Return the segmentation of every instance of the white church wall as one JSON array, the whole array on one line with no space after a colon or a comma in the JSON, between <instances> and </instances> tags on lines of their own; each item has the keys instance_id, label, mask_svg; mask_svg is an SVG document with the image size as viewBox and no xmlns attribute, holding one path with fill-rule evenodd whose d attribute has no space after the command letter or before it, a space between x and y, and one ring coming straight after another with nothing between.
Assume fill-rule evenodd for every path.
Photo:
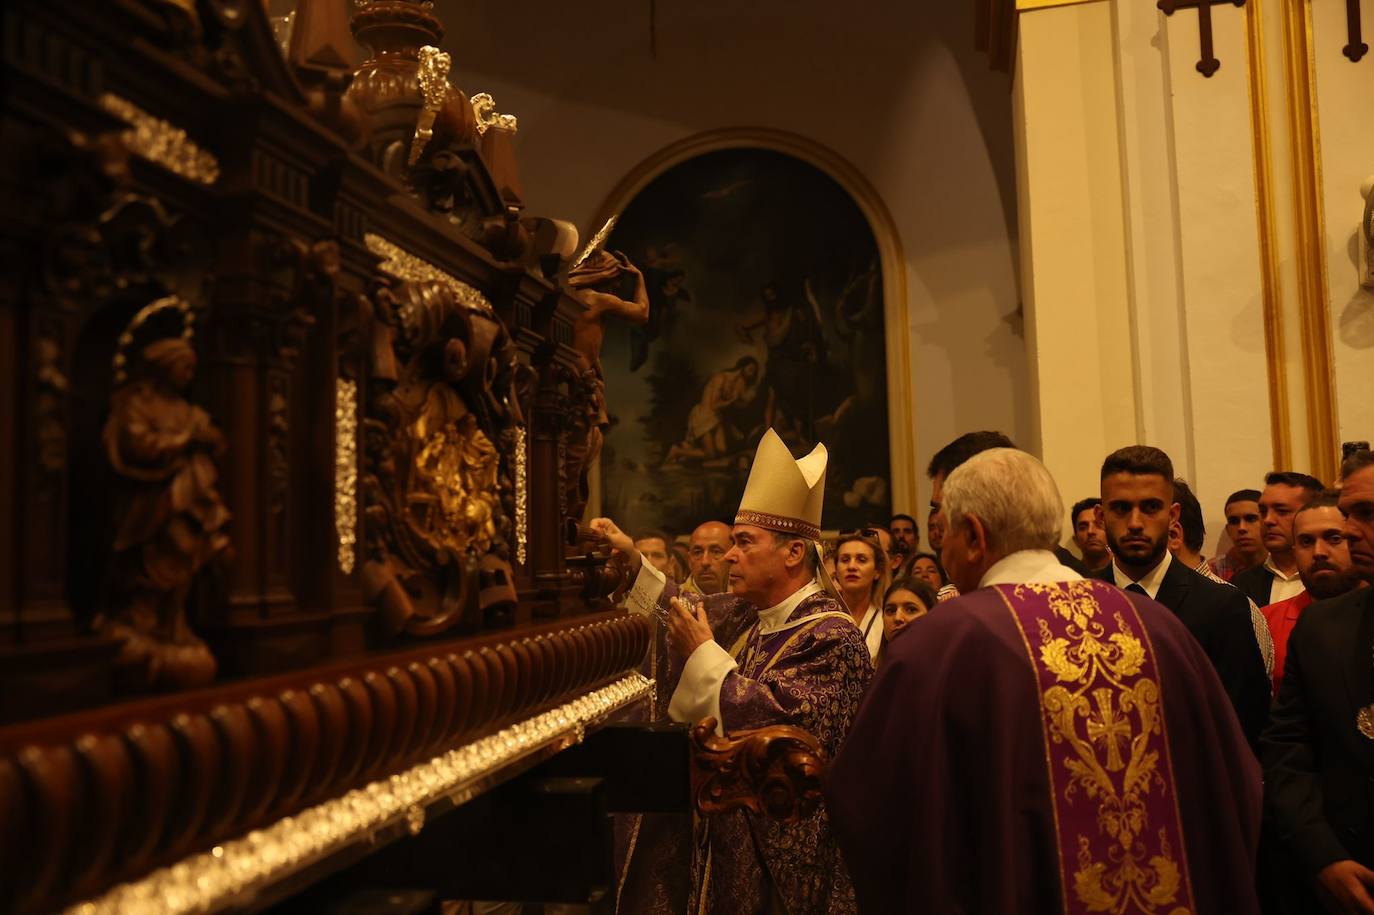
<instances>
[{"instance_id":1,"label":"white church wall","mask_svg":"<svg viewBox=\"0 0 1374 915\"><path fill-rule=\"evenodd\" d=\"M1315 54L1314 62L1319 128L1326 265L1340 440L1374 440L1374 306L1374 290L1360 284L1357 230L1363 211L1360 185L1374 174L1374 50L1354 64L1341 52L1348 40L1345 4L1313 3L1311 9ZM1374 0L1360 0L1365 43L1374 46Z\"/></svg>"},{"instance_id":2,"label":"white church wall","mask_svg":"<svg viewBox=\"0 0 1374 915\"><path fill-rule=\"evenodd\" d=\"M1137 442L1163 447L1198 493L1208 520L1210 552L1222 530L1222 502L1228 493L1258 483L1275 462L1265 330L1266 285L1250 97L1249 36L1244 12L1231 7L1214 9L1215 50L1224 65L1209 79L1194 69L1200 55L1196 10L1165 18L1155 7L1123 0L1092 0L1024 10L1019 18L1017 102L1022 269L1033 331L1030 344L1039 430L1045 458L1067 494L1094 491L1101 458L1116 447ZM1077 328L1073 347L1058 343ZM1066 391L1080 402L1065 408ZM1094 381L1102 390L1084 391Z\"/></svg>"},{"instance_id":3,"label":"white church wall","mask_svg":"<svg viewBox=\"0 0 1374 915\"><path fill-rule=\"evenodd\" d=\"M1001 429L1023 442L1031 435L1028 379L1017 304L1010 81L972 48L972 8L966 4L859 4L839 9L818 0L794 2L658 4L656 58L650 55L649 6L599 2L541 6L536 14L526 4L439 2L438 9L450 28L455 82L468 91L491 91L501 111L518 115L517 151L529 211L571 220L586 228L617 183L640 163L674 143L708 130L747 126L789 131L827 147L851 163L879 194L894 220L905 256L915 447L920 493L903 508L919 510L928 497L923 467L932 452L959 433L980 428Z\"/></svg>"},{"instance_id":4,"label":"white church wall","mask_svg":"<svg viewBox=\"0 0 1374 915\"><path fill-rule=\"evenodd\" d=\"M1183 10L1169 18L1157 14L1168 81L1159 88L1168 100L1178 223L1176 233L1182 313L1181 341L1187 380L1184 404L1178 405L1189 421L1193 467L1179 467L1179 474L1188 476L1203 505L1212 541L1221 533L1223 501L1230 492L1259 484L1275 462L1268 390L1261 227L1257 205L1255 138L1251 119L1246 10L1230 6L1213 8L1214 53L1223 65L1206 79L1195 68L1201 54L1196 10Z\"/></svg>"},{"instance_id":5,"label":"white church wall","mask_svg":"<svg viewBox=\"0 0 1374 915\"><path fill-rule=\"evenodd\" d=\"M1119 145L1112 80L1101 78L1112 66L1109 10L1104 3L1053 8L1022 16L1015 88L1022 287L1027 306L1028 350L1036 383L1033 410L1038 451L1059 484L1066 504L1097 492L1101 461L1107 452L1136 440L1136 395L1128 304Z\"/></svg>"}]
</instances>

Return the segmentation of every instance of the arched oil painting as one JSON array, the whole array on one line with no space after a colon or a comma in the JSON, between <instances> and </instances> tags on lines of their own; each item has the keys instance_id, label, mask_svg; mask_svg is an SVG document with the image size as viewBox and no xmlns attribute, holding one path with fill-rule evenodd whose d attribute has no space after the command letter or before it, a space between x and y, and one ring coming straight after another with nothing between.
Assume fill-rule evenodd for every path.
<instances>
[{"instance_id":1,"label":"arched oil painting","mask_svg":"<svg viewBox=\"0 0 1374 915\"><path fill-rule=\"evenodd\" d=\"M673 166L649 182L625 207L606 247L625 253L644 273L652 310L647 325L609 327L603 351L611 424L601 456L602 509L632 531L659 528L677 536L705 519L733 519L758 439L771 424L798 456L823 441L830 452L823 523L830 530L886 521L890 513L890 469L882 285L877 244L868 221L848 193L823 171L795 157L762 148L732 148L702 154Z\"/></svg>"}]
</instances>

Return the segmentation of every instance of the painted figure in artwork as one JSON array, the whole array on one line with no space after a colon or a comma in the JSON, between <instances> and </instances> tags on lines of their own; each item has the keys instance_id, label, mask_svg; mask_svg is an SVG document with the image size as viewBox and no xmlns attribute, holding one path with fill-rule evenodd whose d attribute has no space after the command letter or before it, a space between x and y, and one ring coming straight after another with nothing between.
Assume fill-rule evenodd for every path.
<instances>
[{"instance_id":1,"label":"painted figure in artwork","mask_svg":"<svg viewBox=\"0 0 1374 915\"><path fill-rule=\"evenodd\" d=\"M761 369L758 360L750 356L740 357L733 368L716 373L709 378L703 389L700 402L693 407L688 417L688 426L684 440L670 449L665 462L670 463L688 458L708 460L726 455L738 449L752 434L752 428L741 428L737 420L759 398ZM772 388L765 394L764 426L771 422Z\"/></svg>"},{"instance_id":2,"label":"painted figure in artwork","mask_svg":"<svg viewBox=\"0 0 1374 915\"><path fill-rule=\"evenodd\" d=\"M745 481L751 457L766 430L773 427L793 451L804 452L823 439L830 446L827 515L838 528L859 527L891 513L892 468L888 446L890 386L884 275L878 238L858 201L822 170L789 154L762 148L725 148L694 155L659 172L626 202L605 244L642 267L651 311L646 325L606 328L601 356L609 398L604 459L600 461L600 510L632 529L692 530L703 518L728 516Z\"/></svg>"},{"instance_id":3,"label":"painted figure in artwork","mask_svg":"<svg viewBox=\"0 0 1374 915\"><path fill-rule=\"evenodd\" d=\"M144 688L175 689L204 685L214 679L217 664L204 642L191 630L186 617L187 598L196 575L208 563L229 556L230 544L226 529L230 516L217 491L215 459L224 453L225 438L206 412L188 401L183 393L195 375L197 359L188 334L154 340L139 350L134 371L112 395L110 415L103 432L104 451L117 477L116 527L111 572L108 581L110 609L100 624L104 632L123 640L119 662L131 682Z\"/></svg>"}]
</instances>

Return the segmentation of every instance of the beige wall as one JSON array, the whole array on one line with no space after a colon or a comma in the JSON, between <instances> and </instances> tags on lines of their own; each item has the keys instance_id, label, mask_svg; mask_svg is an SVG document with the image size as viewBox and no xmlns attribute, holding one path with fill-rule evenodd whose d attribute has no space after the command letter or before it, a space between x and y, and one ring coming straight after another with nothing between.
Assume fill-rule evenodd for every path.
<instances>
[{"instance_id":1,"label":"beige wall","mask_svg":"<svg viewBox=\"0 0 1374 915\"><path fill-rule=\"evenodd\" d=\"M1027 305L1028 347L1035 388L1032 410L1039 453L1057 479L1067 504L1097 492L1100 463L1107 452L1136 440L1136 395L1128 308L1120 146L1115 119L1098 115L1114 109L1114 82L1099 75L1112 67L1111 22L1105 3L1048 9L1022 18L1015 86L1022 284Z\"/></svg>"},{"instance_id":2,"label":"beige wall","mask_svg":"<svg viewBox=\"0 0 1374 915\"><path fill-rule=\"evenodd\" d=\"M1346 42L1345 4L1313 3L1312 8L1317 99L1323 192L1322 196L1328 294L1331 318L1337 410L1341 440L1374 440L1374 291L1359 286L1357 228L1364 209L1359 186L1374 173L1374 57L1373 50L1357 63L1350 62L1341 51ZM1360 0L1365 43L1374 46L1374 0Z\"/></svg>"},{"instance_id":3,"label":"beige wall","mask_svg":"<svg viewBox=\"0 0 1374 915\"><path fill-rule=\"evenodd\" d=\"M818 0L658 4L657 58L650 56L649 6L602 2L540 6L537 18L527 4L441 2L438 9L450 28L445 45L454 51L454 81L468 91L491 91L501 110L519 116L517 147L529 209L587 225L623 176L663 148L705 131L746 126L788 131L825 146L852 164L882 198L895 223L904 255L915 438L921 492L903 509L917 508L927 500L923 464L934 450L964 430L995 427L1025 441L1031 432L1025 349L1018 331L1010 79L992 71L972 47L972 4L852 4L841 8Z\"/></svg>"},{"instance_id":4,"label":"beige wall","mask_svg":"<svg viewBox=\"0 0 1374 915\"><path fill-rule=\"evenodd\" d=\"M1098 455L1132 439L1164 448L1198 492L1209 520L1209 549L1216 546L1225 494L1260 482L1279 462L1300 470L1314 469L1307 424L1315 377L1304 354L1312 313L1303 300L1301 229L1305 219L1295 187L1307 138L1292 128L1283 3L1251 0L1244 9L1220 5L1212 11L1218 72L1206 79L1194 69L1200 55L1196 10L1166 17L1151 5L1125 0L1091 0L1024 11L1019 18L1016 104L1021 273L1030 309L1032 384L1043 456L1067 493L1090 484L1090 460L1067 443L1081 442ZM1320 9L1315 28L1328 270L1338 405L1344 437L1370 426L1369 382L1374 380L1374 320L1368 292L1357 290L1351 240L1360 211L1359 184L1374 168L1374 124L1367 115L1374 77L1343 58L1344 12ZM1070 356L1061 339L1077 330L1079 341L1098 343L1095 353L1082 346ZM1086 391L1094 379L1114 379L1115 390Z\"/></svg>"}]
</instances>

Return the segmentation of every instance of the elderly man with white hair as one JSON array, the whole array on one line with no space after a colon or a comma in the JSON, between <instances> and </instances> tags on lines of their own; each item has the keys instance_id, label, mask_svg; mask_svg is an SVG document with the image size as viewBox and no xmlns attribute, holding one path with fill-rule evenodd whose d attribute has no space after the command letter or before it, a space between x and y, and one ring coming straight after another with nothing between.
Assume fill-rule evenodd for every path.
<instances>
[{"instance_id":1,"label":"elderly man with white hair","mask_svg":"<svg viewBox=\"0 0 1374 915\"><path fill-rule=\"evenodd\" d=\"M996 448L971 457L944 480L941 509L947 525L942 563L962 595L914 622L893 640L827 779L826 801L863 912L1024 912L1257 913L1254 872L1262 800L1259 770L1225 692L1204 650L1170 611L1146 596L1123 592L1107 582L1083 579L1054 558L1064 507L1052 478L1037 458L1013 448Z\"/></svg>"}]
</instances>

